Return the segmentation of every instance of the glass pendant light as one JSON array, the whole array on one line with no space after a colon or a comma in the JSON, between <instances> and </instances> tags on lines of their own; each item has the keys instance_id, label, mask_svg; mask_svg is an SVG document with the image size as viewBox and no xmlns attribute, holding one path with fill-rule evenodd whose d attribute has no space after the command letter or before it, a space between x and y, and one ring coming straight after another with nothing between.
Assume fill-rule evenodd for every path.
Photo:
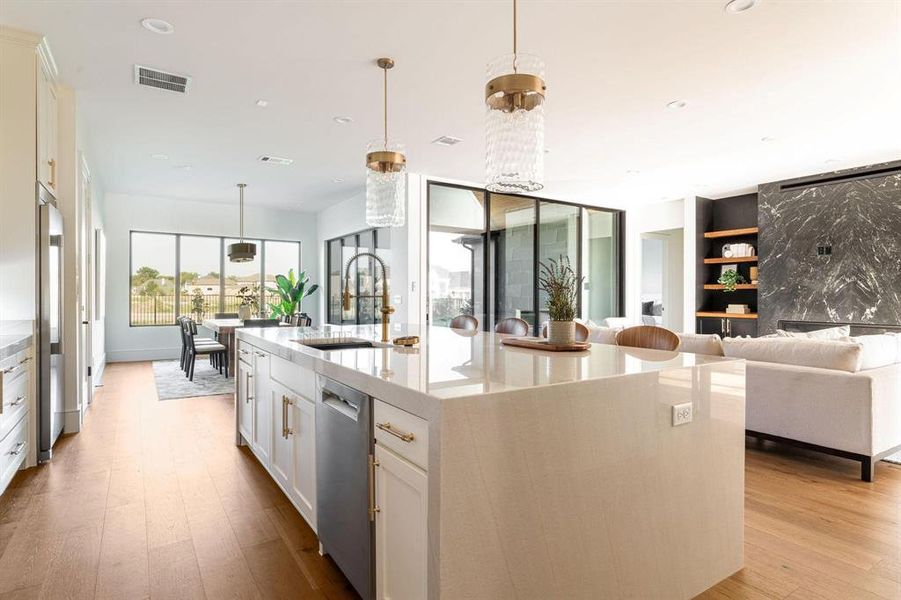
<instances>
[{"instance_id":1,"label":"glass pendant light","mask_svg":"<svg viewBox=\"0 0 901 600\"><path fill-rule=\"evenodd\" d=\"M244 190L247 184L239 183L237 186L239 190L240 230L239 242L231 244L227 247L227 252L230 262L252 262L256 254L256 244L245 242L243 238L244 230Z\"/></svg>"},{"instance_id":2,"label":"glass pendant light","mask_svg":"<svg viewBox=\"0 0 901 600\"><path fill-rule=\"evenodd\" d=\"M384 71L384 138L368 143L366 159L367 167L366 196L366 223L372 227L388 227L403 226L405 221L406 160L403 145L395 142L389 144L388 133L388 102L387 71L395 66L392 58L378 58L377 65Z\"/></svg>"},{"instance_id":3,"label":"glass pendant light","mask_svg":"<svg viewBox=\"0 0 901 600\"><path fill-rule=\"evenodd\" d=\"M485 92L486 106L486 188L494 192L515 193L536 191L544 188L544 134L545 66L542 60L536 56L517 53L517 0L513 0L513 53L498 58L488 64Z\"/></svg>"}]
</instances>

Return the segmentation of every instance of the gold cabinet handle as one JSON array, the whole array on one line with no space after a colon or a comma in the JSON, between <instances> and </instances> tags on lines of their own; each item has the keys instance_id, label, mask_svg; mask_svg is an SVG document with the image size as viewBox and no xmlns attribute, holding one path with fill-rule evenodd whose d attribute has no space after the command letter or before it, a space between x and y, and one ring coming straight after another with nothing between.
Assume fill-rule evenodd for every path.
<instances>
[{"instance_id":1,"label":"gold cabinet handle","mask_svg":"<svg viewBox=\"0 0 901 600\"><path fill-rule=\"evenodd\" d=\"M380 512L380 508L376 504L375 473L375 468L381 464L375 458L371 453L368 457L369 459L369 509L369 513L370 521L374 523L376 514Z\"/></svg>"},{"instance_id":2,"label":"gold cabinet handle","mask_svg":"<svg viewBox=\"0 0 901 600\"><path fill-rule=\"evenodd\" d=\"M384 423L376 423L376 427L400 439L405 442L409 443L414 441L415 437L413 433L395 431L389 421Z\"/></svg>"},{"instance_id":3,"label":"gold cabinet handle","mask_svg":"<svg viewBox=\"0 0 901 600\"><path fill-rule=\"evenodd\" d=\"M287 415L288 399L286 395L282 395L282 437L287 440Z\"/></svg>"},{"instance_id":4,"label":"gold cabinet handle","mask_svg":"<svg viewBox=\"0 0 901 600\"><path fill-rule=\"evenodd\" d=\"M51 171L50 177L48 183L49 186L55 188L56 162L53 158L47 161L50 167Z\"/></svg>"},{"instance_id":5,"label":"gold cabinet handle","mask_svg":"<svg viewBox=\"0 0 901 600\"><path fill-rule=\"evenodd\" d=\"M245 403L249 403L253 398L250 392L251 378L252 380L253 375L249 373L246 375L245 384L246 392L245 397L246 395Z\"/></svg>"}]
</instances>

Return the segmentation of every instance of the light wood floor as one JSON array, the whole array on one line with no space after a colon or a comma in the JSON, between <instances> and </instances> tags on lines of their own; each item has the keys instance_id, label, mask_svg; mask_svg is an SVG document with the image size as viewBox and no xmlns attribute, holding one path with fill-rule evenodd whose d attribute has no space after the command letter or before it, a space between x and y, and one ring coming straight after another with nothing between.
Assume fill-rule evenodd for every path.
<instances>
[{"instance_id":1,"label":"light wood floor","mask_svg":"<svg viewBox=\"0 0 901 600\"><path fill-rule=\"evenodd\" d=\"M233 445L234 420L231 396L157 401L150 363L110 364L81 434L60 440L51 464L19 473L0 501L0 600L10 598L355 598L345 579L330 560L318 556L316 538L250 453ZM875 484L859 482L857 463L768 445L765 451L751 445L746 458L746 568L701 596L705 599L777 599L806 600L901 599L901 467L879 463Z\"/></svg>"}]
</instances>

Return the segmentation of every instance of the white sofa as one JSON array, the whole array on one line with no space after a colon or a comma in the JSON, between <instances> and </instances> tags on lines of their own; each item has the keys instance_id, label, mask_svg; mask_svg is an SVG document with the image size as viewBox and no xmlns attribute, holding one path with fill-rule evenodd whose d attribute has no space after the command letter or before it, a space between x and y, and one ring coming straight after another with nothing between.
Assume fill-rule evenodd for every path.
<instances>
[{"instance_id":1,"label":"white sofa","mask_svg":"<svg viewBox=\"0 0 901 600\"><path fill-rule=\"evenodd\" d=\"M873 481L875 462L901 451L901 334L891 334L851 337L844 330L820 334L817 340L801 334L786 334L755 338L727 338L722 340L716 335L680 334L682 352L743 358L747 360L746 427L748 434L756 437L803 447L859 461L862 480ZM604 342L610 338L609 332L592 332L592 341Z\"/></svg>"}]
</instances>

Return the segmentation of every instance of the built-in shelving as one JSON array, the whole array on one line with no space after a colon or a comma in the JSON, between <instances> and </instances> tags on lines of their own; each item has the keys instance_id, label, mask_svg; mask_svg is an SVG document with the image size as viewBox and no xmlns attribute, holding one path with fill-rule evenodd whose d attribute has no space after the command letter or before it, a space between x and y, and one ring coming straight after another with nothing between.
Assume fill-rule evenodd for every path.
<instances>
[{"instance_id":1,"label":"built-in shelving","mask_svg":"<svg viewBox=\"0 0 901 600\"><path fill-rule=\"evenodd\" d=\"M756 320L758 317L757 313L749 313L745 314L714 311L697 311L696 317L724 318L733 319L745 319Z\"/></svg>"},{"instance_id":2,"label":"built-in shelving","mask_svg":"<svg viewBox=\"0 0 901 600\"><path fill-rule=\"evenodd\" d=\"M737 284L735 287L736 290L758 290L758 284ZM725 286L721 284L704 284L704 290L725 291Z\"/></svg>"},{"instance_id":3,"label":"built-in shelving","mask_svg":"<svg viewBox=\"0 0 901 600\"><path fill-rule=\"evenodd\" d=\"M724 257L704 258L704 264L724 264L741 263L758 262L758 256L747 256L745 257L734 257L726 258Z\"/></svg>"},{"instance_id":4,"label":"built-in shelving","mask_svg":"<svg viewBox=\"0 0 901 600\"><path fill-rule=\"evenodd\" d=\"M758 232L758 227L749 227L747 228L739 228L705 232L703 237L710 239L729 237L736 237L750 235L756 235Z\"/></svg>"}]
</instances>

